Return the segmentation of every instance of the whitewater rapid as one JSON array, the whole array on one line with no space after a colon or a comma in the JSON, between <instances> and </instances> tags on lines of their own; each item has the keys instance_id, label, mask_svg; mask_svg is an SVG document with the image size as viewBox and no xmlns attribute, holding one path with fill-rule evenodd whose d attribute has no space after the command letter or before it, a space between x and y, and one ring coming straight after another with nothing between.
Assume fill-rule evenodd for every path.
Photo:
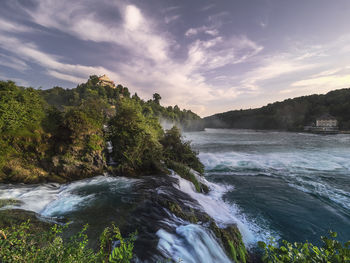
<instances>
[{"instance_id":1,"label":"whitewater rapid","mask_svg":"<svg viewBox=\"0 0 350 263\"><path fill-rule=\"evenodd\" d=\"M92 201L97 199L98 197L97 193L85 194L84 189L94 186L107 186L115 192L126 191L138 180L129 178L119 177L99 176L89 179L81 180L66 184L63 185L52 183L36 185L0 185L0 199L12 199L18 201L17 203L4 207L1 209L16 208L35 212L38 214L45 217L58 217L63 216L73 211L77 211L83 207L89 206Z\"/></svg>"},{"instance_id":2,"label":"whitewater rapid","mask_svg":"<svg viewBox=\"0 0 350 263\"><path fill-rule=\"evenodd\" d=\"M16 208L35 212L44 218L54 221L57 219L71 218L71 214L80 214L95 208L104 198L110 198L115 195L122 195L122 199L127 201L131 194L132 189L138 184L142 183L143 179L133 179L121 177L98 176L94 178L77 181L62 185L53 183L37 185L0 185L0 199L10 199L17 200L17 203L1 208L2 209ZM205 263L218 262L231 262L213 234L208 228L202 225L195 225L178 218L168 211L169 216L160 220L160 222L148 222L152 225L158 225L160 226L154 234L159 238L157 248L164 258L170 258L176 261L181 260L181 262L201 262ZM200 207L188 201L188 205L194 205L198 208L206 212L215 219L219 226L223 227L229 224L237 224L242 232L245 242L252 242L254 238L251 232L237 216L237 214L231 214L235 210L226 204L221 200L221 196L227 189L224 187L208 182L203 178L198 178L208 185L211 190L210 195L196 193L193 184L183 179L175 174L170 175L179 183L174 183L173 187L188 195L199 203ZM163 189L162 186L154 189L158 194L171 195L171 191ZM79 217L73 217L73 221L76 220L80 221ZM142 216L142 220L148 220L147 216ZM153 260L160 260L157 257ZM217 211L220 206L220 212Z\"/></svg>"},{"instance_id":3,"label":"whitewater rapid","mask_svg":"<svg viewBox=\"0 0 350 263\"><path fill-rule=\"evenodd\" d=\"M192 140L194 146L199 152L199 157L205 166L205 177L196 176L211 189L209 194L197 193L192 183L174 174L167 177L146 177L138 179L119 177L99 176L62 185L52 183L37 185L0 185L0 199L13 199L19 202L0 209L17 208L36 212L41 216L50 220L65 219L75 221L78 227L88 221L93 225L95 233L100 233L112 220L124 225L126 230L132 232L136 227L146 232L141 238L142 246L150 246L136 251L137 256L152 259L138 262L152 262L168 258L185 262L230 262L212 232L203 224L195 225L175 216L153 202L157 196L169 196L205 212L213 218L221 228L235 223L242 234L244 242L248 248L253 248L258 240L269 241L272 236L277 239L283 238L293 241L317 240L330 229L338 231L339 237L346 241L350 235L350 179L350 136L321 136L285 133L224 130L208 130L204 132L186 134L186 138ZM191 201L187 196L196 201Z\"/></svg>"},{"instance_id":4,"label":"whitewater rapid","mask_svg":"<svg viewBox=\"0 0 350 263\"><path fill-rule=\"evenodd\" d=\"M206 131L189 133L185 135L199 153L199 158L205 166L205 176L209 181L228 189L221 198L230 207L237 208L239 219L241 214L245 220L241 220L245 227L252 230L254 236L265 241L268 236L279 237L294 241L303 241L308 240L318 243L320 235L326 235L329 229L339 231L341 240L348 240L350 235L350 170L350 135L333 135L323 136L311 134L268 131L206 129ZM269 233L259 236L259 232Z\"/></svg>"}]
</instances>

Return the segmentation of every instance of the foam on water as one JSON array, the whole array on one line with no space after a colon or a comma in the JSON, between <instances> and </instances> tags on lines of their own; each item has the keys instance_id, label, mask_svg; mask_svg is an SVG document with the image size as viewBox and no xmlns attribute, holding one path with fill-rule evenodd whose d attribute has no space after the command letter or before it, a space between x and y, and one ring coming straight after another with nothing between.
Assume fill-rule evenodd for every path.
<instances>
[{"instance_id":1,"label":"foam on water","mask_svg":"<svg viewBox=\"0 0 350 263\"><path fill-rule=\"evenodd\" d=\"M260 240L268 241L271 236L279 237L276 233L272 233L266 228L261 227L253 221L246 218L235 204L229 204L223 201L222 196L228 191L232 190L233 187L216 184L208 181L201 177L196 177L211 188L209 194L204 194L196 192L193 184L175 174L172 175L179 180L178 188L189 195L199 203L204 211L213 218L220 227L224 227L231 224L236 224L242 235L244 243L249 247L253 245Z\"/></svg>"},{"instance_id":2,"label":"foam on water","mask_svg":"<svg viewBox=\"0 0 350 263\"><path fill-rule=\"evenodd\" d=\"M95 198L94 194L83 195L78 192L85 187L103 185L105 184L116 190L130 187L135 180L121 177L98 176L94 178L77 181L63 185L53 184L31 185L7 185L0 186L0 199L14 199L20 201L18 205L9 206L13 208L20 208L26 210L33 211L44 216L51 217L60 216L72 211L79 209L80 206L89 204L89 202Z\"/></svg>"},{"instance_id":3,"label":"foam on water","mask_svg":"<svg viewBox=\"0 0 350 263\"><path fill-rule=\"evenodd\" d=\"M280 232L280 236L294 238L296 241L299 237L314 238L313 233L318 230L320 234L332 228L336 228L340 225L347 225L347 217L350 213L350 136L344 134L324 136L305 133L297 133L244 130L207 129L203 132L189 133L185 134L186 139L191 140L193 145L199 153L199 158L205 166L207 178L225 185L236 185L241 188L230 190L224 197L234 203L234 197L250 218L246 221L241 220L253 233L263 228L270 228ZM314 222L315 218L312 214L308 217L309 209L313 204L317 204L317 213L322 215L322 208L329 212L334 220L326 219L319 222ZM244 195L252 197L262 197L263 202L275 202L271 208L255 205L256 199L244 201ZM297 220L309 220L307 226L299 227L308 233L301 232L297 234L288 226L299 221ZM276 189L277 197L263 197L267 194L266 189L271 189L271 194L275 194L272 188L282 186L286 193ZM291 196L285 207L278 203L289 199L288 194L296 193L300 190L300 195ZM255 186L260 191L255 194L245 193ZM301 201L306 195L310 195L310 200ZM300 210L293 214L292 210L299 206ZM232 214L237 214L238 208L233 210ZM250 183L252 184L252 188L244 186ZM291 219L286 218L289 214L293 215ZM237 216L240 220L240 211ZM253 226L258 226L255 231ZM255 185L261 183L266 185ZM299 213L302 218L298 218Z\"/></svg>"},{"instance_id":4,"label":"foam on water","mask_svg":"<svg viewBox=\"0 0 350 263\"><path fill-rule=\"evenodd\" d=\"M342 155L338 151L334 153L328 152L300 151L302 152L289 152L257 153L235 152L213 153L200 153L199 155L200 159L203 163L208 171L224 168L231 170L235 170L241 168L249 169L253 168L257 168L261 170L284 170L292 172L299 171L307 172L314 171L328 171L341 170L349 172L350 170L350 166L348 161L350 157L350 153Z\"/></svg>"},{"instance_id":5,"label":"foam on water","mask_svg":"<svg viewBox=\"0 0 350 263\"><path fill-rule=\"evenodd\" d=\"M200 153L199 156L206 168L208 174L244 175L269 176L280 178L296 189L308 193L313 194L322 198L326 198L340 205L346 209L350 210L350 193L341 189L345 186L341 182L337 183L335 175L342 176L345 178L350 176L350 152L336 149L328 149L328 150L288 152L257 153L237 152L211 153Z\"/></svg>"},{"instance_id":6,"label":"foam on water","mask_svg":"<svg viewBox=\"0 0 350 263\"><path fill-rule=\"evenodd\" d=\"M312 194L316 194L316 195L329 200L337 204L350 211L350 193L338 188L330 186L330 185L323 181L319 181L319 182L311 180L306 180L302 178L297 177L296 176L295 181L289 183L290 186L295 188L306 193Z\"/></svg>"}]
</instances>

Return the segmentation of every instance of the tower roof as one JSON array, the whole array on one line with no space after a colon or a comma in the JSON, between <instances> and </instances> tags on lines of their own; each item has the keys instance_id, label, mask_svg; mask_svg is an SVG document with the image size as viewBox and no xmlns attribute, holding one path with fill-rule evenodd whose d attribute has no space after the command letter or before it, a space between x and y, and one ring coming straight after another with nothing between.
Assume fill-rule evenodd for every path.
<instances>
[{"instance_id":1,"label":"tower roof","mask_svg":"<svg viewBox=\"0 0 350 263\"><path fill-rule=\"evenodd\" d=\"M112 82L112 80L110 80L110 78L105 74L101 76L99 76L99 80L103 81Z\"/></svg>"}]
</instances>

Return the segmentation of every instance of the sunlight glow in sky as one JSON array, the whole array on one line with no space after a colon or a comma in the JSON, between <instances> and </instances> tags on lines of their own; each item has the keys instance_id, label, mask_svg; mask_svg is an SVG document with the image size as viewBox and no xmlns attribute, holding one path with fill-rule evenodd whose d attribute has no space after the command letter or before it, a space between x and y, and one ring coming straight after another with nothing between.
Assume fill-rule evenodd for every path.
<instances>
[{"instance_id":1,"label":"sunlight glow in sky","mask_svg":"<svg viewBox=\"0 0 350 263\"><path fill-rule=\"evenodd\" d=\"M234 109L259 107L278 100L317 93L323 93L336 89L350 87L350 0L305 0L290 1L268 0L219 0L215 1L203 0L149 0L145 1L79 0L72 1L64 0L2 0L0 12L0 80L12 79L20 85L47 88L58 86L73 88L93 74L107 74L117 83L128 87L145 99L151 98L156 91L162 95L162 105L175 105L192 110L202 116Z\"/></svg>"}]
</instances>

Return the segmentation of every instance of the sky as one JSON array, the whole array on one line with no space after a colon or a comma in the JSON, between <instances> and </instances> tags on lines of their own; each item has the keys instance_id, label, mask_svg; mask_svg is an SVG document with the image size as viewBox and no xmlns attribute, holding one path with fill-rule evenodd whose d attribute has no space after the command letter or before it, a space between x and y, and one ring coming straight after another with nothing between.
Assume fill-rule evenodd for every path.
<instances>
[{"instance_id":1,"label":"sky","mask_svg":"<svg viewBox=\"0 0 350 263\"><path fill-rule=\"evenodd\" d=\"M177 105L182 108L190 109L203 117L228 110L260 107L269 103L299 96L325 93L331 90L350 87L350 0L155 0L132 0L128 1L106 0L0 0L0 79L5 80L11 79L20 85L46 89L56 86L73 88L87 80L89 76L106 74L117 83L128 87L130 91L145 99L151 98L153 93L161 93L163 105Z\"/></svg>"}]
</instances>

